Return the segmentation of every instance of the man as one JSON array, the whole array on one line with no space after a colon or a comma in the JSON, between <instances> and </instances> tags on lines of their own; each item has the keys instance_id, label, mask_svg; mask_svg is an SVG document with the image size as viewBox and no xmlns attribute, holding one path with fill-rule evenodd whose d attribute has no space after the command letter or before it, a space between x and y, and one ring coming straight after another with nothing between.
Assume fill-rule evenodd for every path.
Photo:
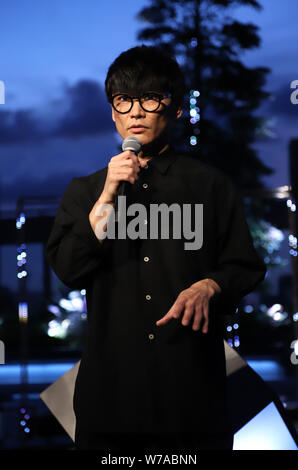
<instances>
[{"instance_id":1,"label":"man","mask_svg":"<svg viewBox=\"0 0 298 470\"><path fill-rule=\"evenodd\" d=\"M264 278L266 269L254 248L239 196L229 177L222 172L195 159L175 153L170 144L172 125L181 116L184 91L183 77L177 62L156 48L143 46L131 49L121 54L110 67L105 83L107 98L111 104L112 118L121 137L137 136L143 146L137 155L127 150L111 158L108 167L87 176L73 179L63 195L47 247L47 257L58 277L70 288L85 288L88 312L88 331L75 387L74 408L76 419L76 445L78 449L151 450L232 449L233 437L230 432L226 401L226 380L224 346L220 320L223 314L234 312L243 296L252 291ZM138 218L140 237L109 236L110 221L115 221L114 211L121 182L127 182L124 195L127 209L126 223L132 221L134 203L149 211ZM148 214L153 206L161 204L177 209L166 221L173 232L172 236L150 237L149 227L154 225ZM178 208L184 222L198 214L203 217L192 219L192 227L202 230L200 244L190 245L188 231L177 232L174 219ZM114 226L124 224L121 216Z\"/></svg>"}]
</instances>

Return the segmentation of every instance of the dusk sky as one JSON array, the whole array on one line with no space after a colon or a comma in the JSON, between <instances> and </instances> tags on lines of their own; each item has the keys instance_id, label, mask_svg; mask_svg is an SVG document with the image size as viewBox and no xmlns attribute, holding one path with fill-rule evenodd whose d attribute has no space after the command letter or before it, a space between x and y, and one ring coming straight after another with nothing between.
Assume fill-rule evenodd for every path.
<instances>
[{"instance_id":1,"label":"dusk sky","mask_svg":"<svg viewBox=\"0 0 298 470\"><path fill-rule=\"evenodd\" d=\"M5 104L0 105L0 179L1 208L14 210L18 195L61 195L72 176L85 175L104 167L117 150L119 144L104 93L103 86L108 67L119 53L138 44L136 33L143 26L134 16L149 2L133 0L107 2L96 0L42 0L5 0L1 2L0 23L0 79L5 83ZM298 138L298 106L290 103L290 83L298 78L298 0L260 0L264 10L258 11L248 7L234 10L233 15L244 22L251 22L259 26L262 42L261 47L246 53L242 58L249 66L265 66L272 69L267 81L266 89L272 92L274 100L267 103L260 109L260 114L271 117L275 137L256 144L261 160L276 171L272 176L263 179L267 187L289 184L288 163L288 145L291 138Z\"/></svg>"}]
</instances>

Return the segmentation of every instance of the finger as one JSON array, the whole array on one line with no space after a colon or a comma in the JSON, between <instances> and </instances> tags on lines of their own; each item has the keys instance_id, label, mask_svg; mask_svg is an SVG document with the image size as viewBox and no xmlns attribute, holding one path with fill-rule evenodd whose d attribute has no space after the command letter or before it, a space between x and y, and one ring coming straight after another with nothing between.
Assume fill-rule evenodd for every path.
<instances>
[{"instance_id":1,"label":"finger","mask_svg":"<svg viewBox=\"0 0 298 470\"><path fill-rule=\"evenodd\" d=\"M132 169L128 169L128 170L124 172L125 171L117 172L116 176L115 174L117 182L118 181L129 181L132 183L134 183L137 178L138 180L139 176L137 174L136 175Z\"/></svg>"},{"instance_id":2,"label":"finger","mask_svg":"<svg viewBox=\"0 0 298 470\"><path fill-rule=\"evenodd\" d=\"M195 312L193 325L192 329L197 331L201 328L200 327L202 320L203 317L202 306L200 305L196 307Z\"/></svg>"},{"instance_id":3,"label":"finger","mask_svg":"<svg viewBox=\"0 0 298 470\"><path fill-rule=\"evenodd\" d=\"M137 157L133 152L129 151L125 151L111 158L111 159L108 166L111 167L116 167L129 164L135 164L139 167L139 161Z\"/></svg>"},{"instance_id":4,"label":"finger","mask_svg":"<svg viewBox=\"0 0 298 470\"><path fill-rule=\"evenodd\" d=\"M148 161L140 158L138 158L139 163L141 167L145 167L147 165Z\"/></svg>"},{"instance_id":5,"label":"finger","mask_svg":"<svg viewBox=\"0 0 298 470\"><path fill-rule=\"evenodd\" d=\"M171 308L167 313L167 314L157 321L156 324L158 326L166 324L167 322L173 318L179 318L181 312L183 308L183 305L179 302L175 302Z\"/></svg>"},{"instance_id":6,"label":"finger","mask_svg":"<svg viewBox=\"0 0 298 470\"><path fill-rule=\"evenodd\" d=\"M138 165L139 165L139 160L137 156L136 156L134 152L128 150L124 152L123 151L123 155L125 155L126 159L129 159Z\"/></svg>"},{"instance_id":7,"label":"finger","mask_svg":"<svg viewBox=\"0 0 298 470\"><path fill-rule=\"evenodd\" d=\"M117 164L111 165L114 169L120 168L122 169L131 168L137 171L140 171L140 167L138 163L130 159L126 159L118 162Z\"/></svg>"},{"instance_id":8,"label":"finger","mask_svg":"<svg viewBox=\"0 0 298 470\"><path fill-rule=\"evenodd\" d=\"M168 311L167 314L162 317L162 318L157 321L156 320L156 325L159 326L166 324L166 323L173 318L171 314L170 316Z\"/></svg>"},{"instance_id":9,"label":"finger","mask_svg":"<svg viewBox=\"0 0 298 470\"><path fill-rule=\"evenodd\" d=\"M140 178L139 177L139 169L129 166L125 166L120 168L119 169L116 173L115 171L115 175L119 176L120 174L121 176L125 175L128 177Z\"/></svg>"},{"instance_id":10,"label":"finger","mask_svg":"<svg viewBox=\"0 0 298 470\"><path fill-rule=\"evenodd\" d=\"M181 313L184 309L185 305L185 303L183 300L179 299L177 299L175 303L173 305L169 312L171 312L173 318L177 319L180 317Z\"/></svg>"},{"instance_id":11,"label":"finger","mask_svg":"<svg viewBox=\"0 0 298 470\"><path fill-rule=\"evenodd\" d=\"M207 302L203 307L203 309L204 323L202 328L202 332L206 334L208 332L209 318L209 303Z\"/></svg>"},{"instance_id":12,"label":"finger","mask_svg":"<svg viewBox=\"0 0 298 470\"><path fill-rule=\"evenodd\" d=\"M131 169L134 173L138 174L140 172L141 168L138 162L133 161L130 159L129 159L121 162L120 166L121 170L127 170Z\"/></svg>"},{"instance_id":13,"label":"finger","mask_svg":"<svg viewBox=\"0 0 298 470\"><path fill-rule=\"evenodd\" d=\"M194 305L192 304L190 304L185 306L184 313L181 323L185 326L189 324L192 317L194 313Z\"/></svg>"}]
</instances>

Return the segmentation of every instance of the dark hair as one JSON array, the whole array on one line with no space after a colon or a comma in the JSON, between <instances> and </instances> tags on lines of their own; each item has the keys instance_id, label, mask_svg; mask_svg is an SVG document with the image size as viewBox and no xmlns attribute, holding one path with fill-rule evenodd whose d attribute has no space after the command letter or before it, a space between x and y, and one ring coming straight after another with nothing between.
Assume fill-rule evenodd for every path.
<instances>
[{"instance_id":1,"label":"dark hair","mask_svg":"<svg viewBox=\"0 0 298 470\"><path fill-rule=\"evenodd\" d=\"M171 93L173 98L173 102L178 106L182 106L183 102L185 86L183 74L176 60L159 47L141 45L130 49L120 54L111 65L109 68L105 82L105 91L109 102L111 102L112 95L118 92L124 92L138 95L148 91L153 91Z\"/></svg>"}]
</instances>

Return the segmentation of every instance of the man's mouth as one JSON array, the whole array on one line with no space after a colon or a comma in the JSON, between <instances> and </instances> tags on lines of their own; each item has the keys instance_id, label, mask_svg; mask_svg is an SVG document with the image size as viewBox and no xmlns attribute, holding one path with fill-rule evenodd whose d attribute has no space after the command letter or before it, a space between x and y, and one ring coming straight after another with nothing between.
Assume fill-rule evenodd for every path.
<instances>
[{"instance_id":1,"label":"man's mouth","mask_svg":"<svg viewBox=\"0 0 298 470\"><path fill-rule=\"evenodd\" d=\"M140 124L138 125L134 125L130 127L129 126L129 130L133 132L133 133L137 133L142 132L147 129L147 127Z\"/></svg>"}]
</instances>

